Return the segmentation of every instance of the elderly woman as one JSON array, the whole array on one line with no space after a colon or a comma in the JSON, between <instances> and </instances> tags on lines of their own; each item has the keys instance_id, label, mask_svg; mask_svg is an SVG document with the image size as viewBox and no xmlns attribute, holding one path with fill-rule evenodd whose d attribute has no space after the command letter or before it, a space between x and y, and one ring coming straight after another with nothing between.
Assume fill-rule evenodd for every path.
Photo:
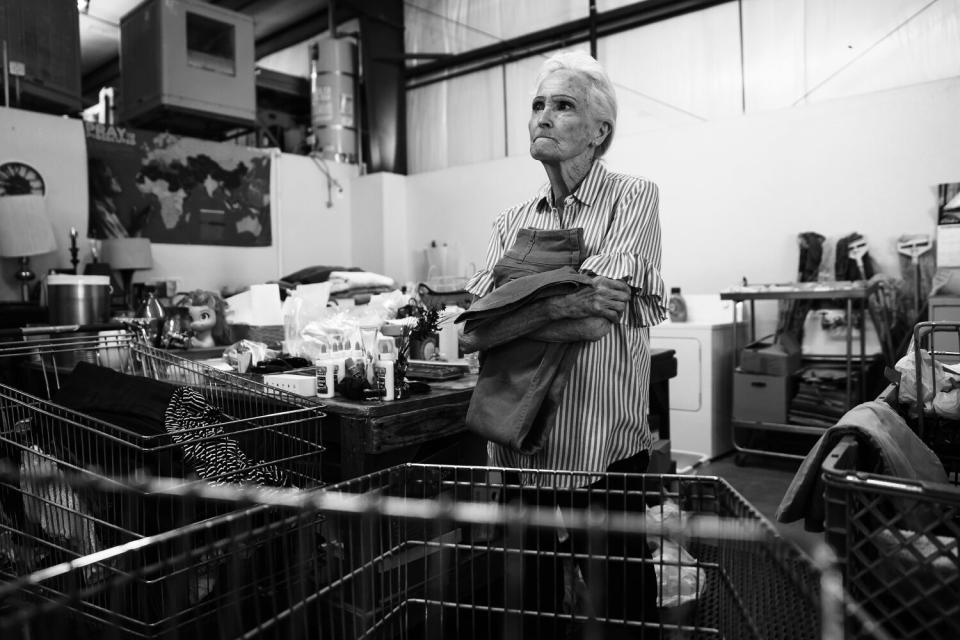
<instances>
[{"instance_id":1,"label":"elderly woman","mask_svg":"<svg viewBox=\"0 0 960 640\"><path fill-rule=\"evenodd\" d=\"M495 322L466 323L461 343L465 352L482 351L485 369L492 356L525 340L576 345L565 371L561 365L562 386L545 394L545 401L554 400L543 437L534 447L515 447L507 440L488 443L488 454L491 465L515 468L561 470L589 473L608 471L641 473L646 470L652 439L647 420L650 370L649 327L665 319L664 286L660 275L661 249L657 186L649 180L611 172L601 159L610 146L615 131L617 107L613 85L598 61L584 53L561 53L545 61L537 80L529 122L531 156L542 163L549 181L533 197L501 213L494 223L484 266L466 285L478 304L499 289L505 260L522 273L529 262L554 264L555 248L578 257L567 265L585 284L568 293L525 299L521 305L508 304L509 313L498 315ZM622 600L623 587L609 583L610 616L620 618L643 603L648 604L656 588L650 573L629 576L631 586L638 586L629 603ZM550 247L536 244L545 236ZM530 390L511 390L526 395Z\"/></svg>"}]
</instances>

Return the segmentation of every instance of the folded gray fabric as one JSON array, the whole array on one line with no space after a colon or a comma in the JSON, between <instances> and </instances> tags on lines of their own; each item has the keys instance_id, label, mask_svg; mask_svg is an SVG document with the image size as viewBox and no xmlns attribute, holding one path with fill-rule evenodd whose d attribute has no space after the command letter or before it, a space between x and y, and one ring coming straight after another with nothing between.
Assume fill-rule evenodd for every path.
<instances>
[{"instance_id":1,"label":"folded gray fabric","mask_svg":"<svg viewBox=\"0 0 960 640\"><path fill-rule=\"evenodd\" d=\"M880 473L904 479L940 483L948 482L947 475L939 458L910 428L899 414L886 402L876 400L863 403L849 410L835 425L826 430L805 458L786 491L776 514L778 521L788 523L804 518L806 531L823 531L825 515L823 497L822 464L836 444L846 435L854 435L860 447L866 447L877 456L881 463ZM921 529L927 524L940 520L938 515L910 500L903 499L904 524Z\"/></svg>"},{"instance_id":2,"label":"folded gray fabric","mask_svg":"<svg viewBox=\"0 0 960 640\"><path fill-rule=\"evenodd\" d=\"M540 273L532 273L513 279L472 303L469 309L463 312L457 317L456 322L464 322L466 332L481 322L507 315L536 300L552 296L569 294L584 286L592 286L592 279L570 267L563 267Z\"/></svg>"}]
</instances>

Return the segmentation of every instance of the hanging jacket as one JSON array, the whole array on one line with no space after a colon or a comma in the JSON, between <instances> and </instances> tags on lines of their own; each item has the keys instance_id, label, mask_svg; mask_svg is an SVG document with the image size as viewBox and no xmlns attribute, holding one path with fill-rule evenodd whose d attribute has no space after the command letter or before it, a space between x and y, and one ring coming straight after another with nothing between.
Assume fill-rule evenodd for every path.
<instances>
[{"instance_id":1,"label":"hanging jacket","mask_svg":"<svg viewBox=\"0 0 960 640\"><path fill-rule=\"evenodd\" d=\"M875 451L882 465L880 473L908 479L939 483L946 483L948 479L942 463L936 455L909 427L901 416L884 401L875 400L863 403L849 410L834 426L827 429L804 459L778 507L776 517L781 522L788 523L804 518L807 531L823 531L825 514L821 466L835 445L846 435L854 435L860 445ZM927 523L940 521L940 514L931 514L926 507L911 508L916 502L904 499L903 510L905 520L921 531Z\"/></svg>"}]
</instances>

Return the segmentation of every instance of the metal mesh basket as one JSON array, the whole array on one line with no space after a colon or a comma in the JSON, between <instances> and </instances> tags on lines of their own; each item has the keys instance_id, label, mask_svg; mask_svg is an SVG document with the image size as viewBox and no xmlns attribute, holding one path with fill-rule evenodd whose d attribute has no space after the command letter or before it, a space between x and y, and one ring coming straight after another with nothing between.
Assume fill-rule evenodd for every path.
<instances>
[{"instance_id":1,"label":"metal mesh basket","mask_svg":"<svg viewBox=\"0 0 960 640\"><path fill-rule=\"evenodd\" d=\"M950 482L943 484L914 481L881 474L881 465L877 455L869 450L861 449L853 436L845 436L832 450L823 464L826 540L835 549L850 602L864 609L867 618L875 624L849 624L847 631L848 638L953 639L960 637L960 548L960 455L942 439L933 438L938 433L945 434L941 421L927 421L926 439L941 460ZM894 405L918 433L922 433L916 416L910 417L908 408L896 404L896 387L892 386L879 398Z\"/></svg>"},{"instance_id":2,"label":"metal mesh basket","mask_svg":"<svg viewBox=\"0 0 960 640\"><path fill-rule=\"evenodd\" d=\"M154 479L131 488L83 477L68 483L79 493L150 491L180 502L186 510L208 501L234 503L233 510L202 525L190 524L18 578L0 588L0 636L53 637L67 629L71 637L268 638L621 638L816 638L823 637L819 604L821 575L798 550L778 537L771 525L722 480L707 477L600 475L588 477L489 468L406 465L309 493L227 485L192 485ZM653 594L623 589L625 609L611 608L621 569L656 569ZM161 603L157 592L171 602L204 596L188 617L169 615L132 620L127 611ZM689 586L697 596L670 611L657 599L680 572L696 577ZM568 592L530 578L549 568L562 577L567 566L574 588ZM686 554L624 553L638 540L649 550L673 540ZM671 500L683 507L684 521L663 519ZM211 581L224 589L213 598L196 590ZM577 489L551 489L562 475L574 486L592 483ZM93 583L86 574L95 567L101 578ZM647 503L646 514L629 507ZM639 605L653 597L653 610Z\"/></svg>"},{"instance_id":3,"label":"metal mesh basket","mask_svg":"<svg viewBox=\"0 0 960 640\"><path fill-rule=\"evenodd\" d=\"M141 475L171 477L183 487L243 483L308 489L322 485L320 429L323 413L320 403L207 367L140 343L131 334L73 335L0 344L0 462L15 471L0 480L0 578L10 579L52 564L93 556L118 545L137 544L147 538L192 523L210 522L238 507L235 503L197 502L185 510L182 501L145 490L81 495L66 480L35 485L29 478L40 473L66 478L68 474L114 484L122 477ZM150 597L140 598L151 607L123 607L125 617L147 627L181 607L156 604L164 600L150 590ZM161 416L139 413L146 405L157 406L154 390L163 398L171 398ZM87 588L95 577L97 585L108 570L87 569ZM114 382L94 389L86 387L92 379Z\"/></svg>"},{"instance_id":4,"label":"metal mesh basket","mask_svg":"<svg viewBox=\"0 0 960 640\"><path fill-rule=\"evenodd\" d=\"M708 477L593 475L483 468L406 465L330 487L370 502L393 499L423 501L427 509L417 518L407 510L387 515L379 509L328 517L328 542L336 554L330 560L331 572L340 579L330 601L336 614L331 637L396 638L607 637L646 637L819 638L817 573L795 548L778 538L771 526L723 480ZM688 518L722 518L722 531L672 539L686 554L646 554L649 540L665 551L665 537L642 534L645 526L662 520L669 504L680 505ZM695 596L665 608L664 595L683 575ZM485 514L492 504L505 508L498 520ZM557 521L556 508L576 510ZM651 569L658 579L651 584L645 571ZM533 513L546 519L537 526Z\"/></svg>"},{"instance_id":5,"label":"metal mesh basket","mask_svg":"<svg viewBox=\"0 0 960 640\"><path fill-rule=\"evenodd\" d=\"M960 322L931 322L918 322L914 327L913 336L914 368L918 373L915 377L915 398L925 397L924 389L942 391L941 384L937 382L935 373L939 366L960 363ZM938 455L960 459L960 410L948 413L936 402L929 403L925 410L897 405L897 394L891 394L890 398L917 433ZM931 366L923 366L922 350L929 354Z\"/></svg>"},{"instance_id":6,"label":"metal mesh basket","mask_svg":"<svg viewBox=\"0 0 960 640\"><path fill-rule=\"evenodd\" d=\"M0 638L32 638L239 638L252 631L258 637L296 637L285 624L292 610L306 605L323 583L324 550L319 515L315 509L292 509L277 505L256 504L240 498L223 501L200 495L218 485L185 485L177 479L152 480L132 484L85 475L31 475L30 484L49 492L67 491L86 504L106 500L140 499L144 494L161 495L176 506L176 526L163 532L137 538L84 556L61 555L50 549L30 549L39 568L29 574L4 576L0 581ZM22 548L4 539L4 550L19 552ZM277 495L298 493L290 489L275 489ZM61 515L59 524L79 523ZM221 489L241 485L219 485Z\"/></svg>"},{"instance_id":7,"label":"metal mesh basket","mask_svg":"<svg viewBox=\"0 0 960 640\"><path fill-rule=\"evenodd\" d=\"M279 464L295 486L311 486L320 483L320 422L325 415L319 402L197 363L139 342L132 334L102 336L73 336L0 344L0 440L9 450L46 449L40 453L71 467L86 469L106 477L125 476L139 469L164 477L199 475L178 460L189 449L237 444L258 459L248 461L249 469ZM207 403L195 409L205 411L203 420L174 422L172 407L164 405L169 397ZM242 469L210 469L200 478L213 482L236 481ZM161 406L160 412L146 416L147 407ZM107 385L104 389L89 382L94 379ZM146 426L135 422L140 419L154 421Z\"/></svg>"}]
</instances>

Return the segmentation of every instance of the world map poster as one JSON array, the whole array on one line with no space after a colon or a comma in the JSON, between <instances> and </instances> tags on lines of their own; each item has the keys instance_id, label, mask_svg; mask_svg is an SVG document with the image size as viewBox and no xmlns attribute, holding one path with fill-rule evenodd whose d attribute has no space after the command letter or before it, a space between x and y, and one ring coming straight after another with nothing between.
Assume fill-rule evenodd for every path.
<instances>
[{"instance_id":1,"label":"world map poster","mask_svg":"<svg viewBox=\"0 0 960 640\"><path fill-rule=\"evenodd\" d=\"M156 243L250 246L269 246L271 242L270 206L270 152L230 144L123 127L86 122L85 127L90 205L88 233L91 238L145 237Z\"/></svg>"}]
</instances>

